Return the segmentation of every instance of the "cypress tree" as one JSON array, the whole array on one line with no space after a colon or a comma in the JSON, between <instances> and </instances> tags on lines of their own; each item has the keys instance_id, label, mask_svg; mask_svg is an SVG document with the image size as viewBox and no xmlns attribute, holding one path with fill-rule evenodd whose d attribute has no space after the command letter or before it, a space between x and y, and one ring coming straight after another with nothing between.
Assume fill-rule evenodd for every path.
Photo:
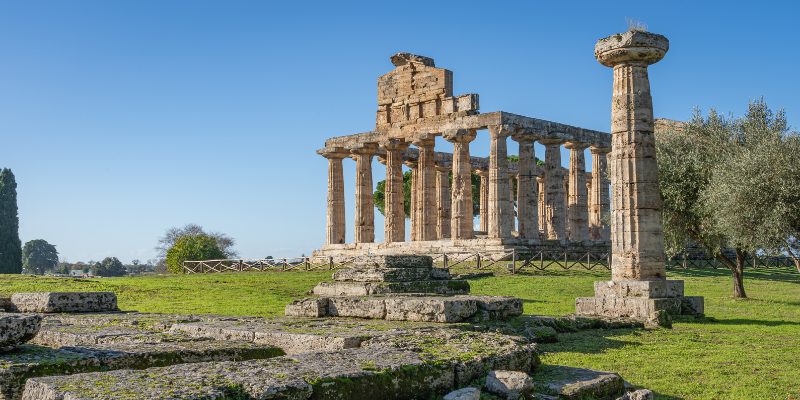
<instances>
[{"instance_id":1,"label":"cypress tree","mask_svg":"<svg viewBox=\"0 0 800 400\"><path fill-rule=\"evenodd\" d=\"M19 274L22 270L22 255L21 242L19 236L19 225L16 188L17 188L16 182L13 174L10 169L5 168L0 171L0 273L10 274L11 273Z\"/></svg>"}]
</instances>

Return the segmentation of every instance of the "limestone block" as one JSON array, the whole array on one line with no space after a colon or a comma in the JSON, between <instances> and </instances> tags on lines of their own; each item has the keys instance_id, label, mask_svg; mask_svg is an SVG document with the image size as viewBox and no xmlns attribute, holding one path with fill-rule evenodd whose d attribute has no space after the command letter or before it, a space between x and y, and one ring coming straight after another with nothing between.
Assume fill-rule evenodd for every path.
<instances>
[{"instance_id":1,"label":"limestone block","mask_svg":"<svg viewBox=\"0 0 800 400\"><path fill-rule=\"evenodd\" d=\"M641 389L625 393L622 397L617 398L616 400L653 400L654 396L653 392L647 389Z\"/></svg>"},{"instance_id":2,"label":"limestone block","mask_svg":"<svg viewBox=\"0 0 800 400\"><path fill-rule=\"evenodd\" d=\"M682 303L681 304L681 315L693 315L700 316L704 315L704 297L700 296L685 296L680 298Z\"/></svg>"},{"instance_id":3,"label":"limestone block","mask_svg":"<svg viewBox=\"0 0 800 400\"><path fill-rule=\"evenodd\" d=\"M684 295L684 282L681 280L659 280L637 281L627 280L629 281L601 281L595 282L595 295L599 297L609 296L620 297L637 297L654 298L679 297Z\"/></svg>"},{"instance_id":4,"label":"limestone block","mask_svg":"<svg viewBox=\"0 0 800 400\"><path fill-rule=\"evenodd\" d=\"M430 279L439 280L448 280L452 278L450 274L448 269L444 268L432 268L430 272Z\"/></svg>"},{"instance_id":5,"label":"limestone block","mask_svg":"<svg viewBox=\"0 0 800 400\"><path fill-rule=\"evenodd\" d=\"M329 316L350 317L366 318L373 319L384 319L386 315L386 306L383 298L359 297L333 297L328 299L329 305Z\"/></svg>"},{"instance_id":6,"label":"limestone block","mask_svg":"<svg viewBox=\"0 0 800 400\"><path fill-rule=\"evenodd\" d=\"M475 300L480 316L483 320L502 320L522 314L522 300L514 297L492 296L462 296Z\"/></svg>"},{"instance_id":7,"label":"limestone block","mask_svg":"<svg viewBox=\"0 0 800 400\"><path fill-rule=\"evenodd\" d=\"M23 312L58 313L118 311L116 295L112 292L34 292L30 293L15 293L10 297L16 311Z\"/></svg>"},{"instance_id":8,"label":"limestone block","mask_svg":"<svg viewBox=\"0 0 800 400\"><path fill-rule=\"evenodd\" d=\"M532 399L534 386L533 381L527 373L516 371L507 371L500 370L489 372L486 378L485 387L487 391L507 400L517 400L521 398L528 399Z\"/></svg>"},{"instance_id":9,"label":"limestone block","mask_svg":"<svg viewBox=\"0 0 800 400\"><path fill-rule=\"evenodd\" d=\"M477 306L475 301L471 299L448 297L390 297L385 299L386 309L386 320L411 321L442 322L460 322L470 318L477 312Z\"/></svg>"},{"instance_id":10,"label":"limestone block","mask_svg":"<svg viewBox=\"0 0 800 400\"><path fill-rule=\"evenodd\" d=\"M433 265L433 260L431 256L408 255L371 255L367 256L360 256L354 259L352 265L357 268L359 267L376 268L431 268Z\"/></svg>"},{"instance_id":11,"label":"limestone block","mask_svg":"<svg viewBox=\"0 0 800 400\"><path fill-rule=\"evenodd\" d=\"M537 391L543 391L562 399L612 399L623 394L624 390L624 380L616 373L564 366L548 366L546 369L536 374L533 378L537 384L541 383L543 388L537 387Z\"/></svg>"},{"instance_id":12,"label":"limestone block","mask_svg":"<svg viewBox=\"0 0 800 400\"><path fill-rule=\"evenodd\" d=\"M334 272L333 277L334 281L375 282L392 282L417 281L430 279L431 275L431 268L366 268L361 267L357 268L342 269Z\"/></svg>"},{"instance_id":13,"label":"limestone block","mask_svg":"<svg viewBox=\"0 0 800 400\"><path fill-rule=\"evenodd\" d=\"M304 317L311 317L315 318L322 317L329 315L329 303L327 298L307 298L293 301L285 307L285 316Z\"/></svg>"},{"instance_id":14,"label":"limestone block","mask_svg":"<svg viewBox=\"0 0 800 400\"><path fill-rule=\"evenodd\" d=\"M22 314L0 313L0 352L12 349L34 338L40 329L42 317L36 314Z\"/></svg>"},{"instance_id":15,"label":"limestone block","mask_svg":"<svg viewBox=\"0 0 800 400\"><path fill-rule=\"evenodd\" d=\"M681 314L682 298L660 298L630 297L589 297L589 298L576 298L576 314L586 316L597 316L609 318L618 318L629 319L643 322L649 326L658 325L669 326L670 322L668 315L677 315Z\"/></svg>"},{"instance_id":16,"label":"limestone block","mask_svg":"<svg viewBox=\"0 0 800 400\"><path fill-rule=\"evenodd\" d=\"M332 297L337 296L364 296L380 294L401 293L423 293L446 294L465 294L469 292L469 282L462 280L425 280L423 281L395 282L322 282L313 289L314 294L320 296Z\"/></svg>"},{"instance_id":17,"label":"limestone block","mask_svg":"<svg viewBox=\"0 0 800 400\"><path fill-rule=\"evenodd\" d=\"M467 387L449 393L443 397L443 400L480 400L480 395L481 393L479 389L474 387Z\"/></svg>"}]
</instances>

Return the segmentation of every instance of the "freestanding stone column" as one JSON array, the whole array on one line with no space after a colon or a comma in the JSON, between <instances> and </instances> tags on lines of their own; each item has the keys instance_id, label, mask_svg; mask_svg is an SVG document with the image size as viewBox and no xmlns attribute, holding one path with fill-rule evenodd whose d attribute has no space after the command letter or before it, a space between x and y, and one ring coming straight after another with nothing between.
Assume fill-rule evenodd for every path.
<instances>
[{"instance_id":1,"label":"freestanding stone column","mask_svg":"<svg viewBox=\"0 0 800 400\"><path fill-rule=\"evenodd\" d=\"M434 138L417 138L413 143L419 148L418 169L418 182L416 187L419 194L416 199L416 203L418 211L416 227L417 231L417 238L422 241L435 240L437 235L436 228L438 217L438 212L436 212L436 184L435 167Z\"/></svg>"},{"instance_id":2,"label":"freestanding stone column","mask_svg":"<svg viewBox=\"0 0 800 400\"><path fill-rule=\"evenodd\" d=\"M452 239L470 239L474 237L473 226L473 211L471 169L469 143L475 139L476 135L475 130L456 130L443 133L444 138L454 145L452 170L453 174L452 195L451 233Z\"/></svg>"},{"instance_id":3,"label":"freestanding stone column","mask_svg":"<svg viewBox=\"0 0 800 400\"><path fill-rule=\"evenodd\" d=\"M488 204L489 200L489 176L488 169L477 169L476 174L480 177L479 198L479 230L484 233L488 233L488 216L489 208Z\"/></svg>"},{"instance_id":4,"label":"freestanding stone column","mask_svg":"<svg viewBox=\"0 0 800 400\"><path fill-rule=\"evenodd\" d=\"M377 150L377 145L369 143L357 148L351 149L356 162L356 181L355 196L356 197L354 243L370 243L374 242L374 215L372 165L372 160L373 156Z\"/></svg>"},{"instance_id":5,"label":"freestanding stone column","mask_svg":"<svg viewBox=\"0 0 800 400\"><path fill-rule=\"evenodd\" d=\"M590 239L596 241L606 241L610 240L610 230L608 224L603 221L609 210L609 184L607 170L607 156L611 149L607 148L600 148L592 146L590 150L592 157L592 189L590 193Z\"/></svg>"},{"instance_id":6,"label":"freestanding stone column","mask_svg":"<svg viewBox=\"0 0 800 400\"><path fill-rule=\"evenodd\" d=\"M518 200L517 202L518 236L523 239L538 239L540 234L538 226L538 186L535 178L534 171L535 165L534 138L530 136L517 135L512 138L519 143L519 172L517 180L517 188Z\"/></svg>"},{"instance_id":7,"label":"freestanding stone column","mask_svg":"<svg viewBox=\"0 0 800 400\"><path fill-rule=\"evenodd\" d=\"M345 224L345 211L344 188L343 169L342 160L350 155L343 149L323 149L318 152L328 160L328 185L327 202L326 225L326 244L344 244L346 231Z\"/></svg>"},{"instance_id":8,"label":"freestanding stone column","mask_svg":"<svg viewBox=\"0 0 800 400\"><path fill-rule=\"evenodd\" d=\"M446 239L451 237L451 189L449 179L449 175L451 168L450 164L436 163L436 192L437 214L438 215L436 227L437 239Z\"/></svg>"},{"instance_id":9,"label":"freestanding stone column","mask_svg":"<svg viewBox=\"0 0 800 400\"><path fill-rule=\"evenodd\" d=\"M402 169L403 161L403 153L409 145L401 140L391 139L383 143L383 146L386 150L386 169L385 202L384 209L385 217L384 236L387 243L405 241L405 219L404 202L403 173Z\"/></svg>"},{"instance_id":10,"label":"freestanding stone column","mask_svg":"<svg viewBox=\"0 0 800 400\"><path fill-rule=\"evenodd\" d=\"M589 145L576 142L567 142L564 147L570 150L569 185L568 218L569 230L569 240L575 242L582 242L588 240L588 216L585 163L584 151Z\"/></svg>"},{"instance_id":11,"label":"freestanding stone column","mask_svg":"<svg viewBox=\"0 0 800 400\"><path fill-rule=\"evenodd\" d=\"M656 161L652 103L647 67L663 58L668 49L668 40L665 36L639 31L629 31L599 40L595 47L595 56L601 64L614 68L612 108L612 151L610 155L612 195L612 281L595 283L595 298L577 298L576 313L630 318L644 321L649 324L670 325L669 315L682 313L703 314L703 297L683 297L683 281L666 281L660 195Z\"/></svg>"},{"instance_id":12,"label":"freestanding stone column","mask_svg":"<svg viewBox=\"0 0 800 400\"><path fill-rule=\"evenodd\" d=\"M544 139L539 141L546 147L544 168L545 174L545 204L548 222L547 240L553 240L564 241L566 238L565 223L566 212L565 208L564 185L564 179L562 175L561 158L560 148L562 141L558 139Z\"/></svg>"},{"instance_id":13,"label":"freestanding stone column","mask_svg":"<svg viewBox=\"0 0 800 400\"><path fill-rule=\"evenodd\" d=\"M502 125L489 126L490 140L489 173L489 183L488 238L509 238L511 234L511 223L513 210L510 209L510 204L508 182L508 167L506 138L512 134L512 128Z\"/></svg>"},{"instance_id":14,"label":"freestanding stone column","mask_svg":"<svg viewBox=\"0 0 800 400\"><path fill-rule=\"evenodd\" d=\"M417 160L404 160L404 164L411 170L411 181L410 186L411 190L410 197L410 237L411 241L417 241L417 231L418 217L417 200L418 192L417 185L419 181L418 175Z\"/></svg>"},{"instance_id":15,"label":"freestanding stone column","mask_svg":"<svg viewBox=\"0 0 800 400\"><path fill-rule=\"evenodd\" d=\"M545 185L543 176L536 176L537 187L538 193L537 200L538 204L538 219L539 227L538 225L539 235L540 238L545 238L548 231L548 222L546 212L546 208L544 200L545 194Z\"/></svg>"}]
</instances>

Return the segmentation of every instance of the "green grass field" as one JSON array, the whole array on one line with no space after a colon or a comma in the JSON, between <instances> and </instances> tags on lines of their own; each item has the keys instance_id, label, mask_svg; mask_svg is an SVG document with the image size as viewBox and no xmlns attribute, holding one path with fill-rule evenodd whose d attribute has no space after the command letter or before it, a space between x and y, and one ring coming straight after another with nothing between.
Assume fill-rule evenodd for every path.
<instances>
[{"instance_id":1,"label":"green grass field","mask_svg":"<svg viewBox=\"0 0 800 400\"><path fill-rule=\"evenodd\" d=\"M652 389L663 399L800 399L800 275L791 269L747 272L746 286L750 300L734 300L730 297L731 285L728 271L691 269L671 272L671 278L686 280L686 294L705 296L707 318L701 321L689 320L677 321L672 329L641 330L629 329L587 331L561 335L558 343L543 345L543 362L618 372L631 383ZM273 316L282 314L284 304L307 293L318 281L330 278L329 272L268 272L201 275L89 279L52 278L0 275L0 295L23 291L45 291L108 290L117 292L121 309L154 312ZM511 276L506 274L472 280L473 293L517 296L524 299L524 313L542 315L563 315L574 312L574 297L592 296L592 282L609 278L606 271L546 271Z\"/></svg>"}]
</instances>

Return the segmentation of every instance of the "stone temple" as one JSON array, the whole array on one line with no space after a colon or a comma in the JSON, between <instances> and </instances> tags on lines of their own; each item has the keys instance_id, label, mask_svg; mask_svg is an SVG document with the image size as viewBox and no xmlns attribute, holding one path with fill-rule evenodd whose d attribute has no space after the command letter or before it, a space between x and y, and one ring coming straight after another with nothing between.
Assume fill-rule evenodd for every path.
<instances>
[{"instance_id":1,"label":"stone temple","mask_svg":"<svg viewBox=\"0 0 800 400\"><path fill-rule=\"evenodd\" d=\"M433 59L408 53L397 53L390 58L396 69L378 78L378 106L374 131L327 139L318 153L329 160L326 244L313 255L344 258L370 254L416 254L467 253L481 251L529 250L551 246L594 247L607 249L610 230L604 220L609 204L606 158L611 149L611 136L606 133L500 111L480 114L478 94L453 95L453 72L435 66ZM375 243L372 162L377 157L386 167L384 243ZM345 205L342 161L347 158L354 158L356 171L354 243L345 243ZM403 164L412 170L410 242L406 240L403 200ZM490 154L489 159L470 156L470 145L481 131L488 131ZM480 227L474 230L471 172L480 176ZM519 162L508 162L507 143L509 138L519 143ZM453 153L435 151L434 140L438 135L453 144ZM546 147L543 166L537 166L533 143L537 141ZM561 167L561 147L570 152L570 164L568 170ZM592 172L587 174L584 154L587 147L592 153Z\"/></svg>"}]
</instances>

